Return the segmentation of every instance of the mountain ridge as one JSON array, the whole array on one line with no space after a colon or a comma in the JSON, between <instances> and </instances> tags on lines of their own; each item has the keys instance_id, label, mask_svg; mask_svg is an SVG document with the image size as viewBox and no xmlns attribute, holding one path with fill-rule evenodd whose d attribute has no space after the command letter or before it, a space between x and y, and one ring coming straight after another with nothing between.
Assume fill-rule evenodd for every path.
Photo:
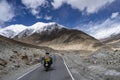
<instances>
[{"instance_id":1,"label":"mountain ridge","mask_svg":"<svg viewBox=\"0 0 120 80\"><path fill-rule=\"evenodd\" d=\"M26 30L28 31L31 30L31 35L32 33L33 30L33 33L36 32L40 31L38 32L42 31L55 29L50 26L54 25L58 25L62 26L58 28L60 28L65 27L61 25L56 23L57 22L42 23L44 22L38 22L34 24L31 26L20 25L22 24L18 25L19 24L14 25L11 25L7 27L1 29L0 31L0 35L10 38L13 38L17 35Z\"/></svg>"},{"instance_id":2,"label":"mountain ridge","mask_svg":"<svg viewBox=\"0 0 120 80\"><path fill-rule=\"evenodd\" d=\"M96 47L97 44L99 46L103 44L99 42L100 41L91 36L79 30L71 29L66 28L66 27L56 23L55 22L47 23L46 23L39 22L35 24L30 27L27 28L20 32L12 38L15 40L26 43L35 45L40 46L44 46L52 48L56 50L91 50Z\"/></svg>"}]
</instances>

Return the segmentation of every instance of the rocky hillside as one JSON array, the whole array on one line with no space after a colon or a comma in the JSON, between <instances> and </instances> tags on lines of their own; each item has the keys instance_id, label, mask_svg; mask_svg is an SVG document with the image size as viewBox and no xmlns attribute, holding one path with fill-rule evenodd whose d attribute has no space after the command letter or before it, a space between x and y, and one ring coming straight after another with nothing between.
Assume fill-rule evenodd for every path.
<instances>
[{"instance_id":1,"label":"rocky hillside","mask_svg":"<svg viewBox=\"0 0 120 80\"><path fill-rule=\"evenodd\" d=\"M90 54L92 55L86 55L84 54L89 54L89 52L66 52L66 54L63 54L64 57L69 67L69 68L73 74L73 76L79 80L79 79L84 80L120 80L120 50L111 50L113 49L106 47L102 47L104 48L99 49L93 53Z\"/></svg>"},{"instance_id":2,"label":"rocky hillside","mask_svg":"<svg viewBox=\"0 0 120 80\"><path fill-rule=\"evenodd\" d=\"M120 32L119 34L115 34L110 36L110 37L100 40L105 43L111 43L109 42L120 40Z\"/></svg>"},{"instance_id":3,"label":"rocky hillside","mask_svg":"<svg viewBox=\"0 0 120 80\"><path fill-rule=\"evenodd\" d=\"M118 34L112 35L112 36L101 40L102 42L108 45L110 45L113 49L117 49L115 48L120 49L120 33Z\"/></svg>"},{"instance_id":4,"label":"rocky hillside","mask_svg":"<svg viewBox=\"0 0 120 80\"><path fill-rule=\"evenodd\" d=\"M19 41L32 44L41 46L45 46L50 47L54 49L61 50L93 50L97 47L95 46L99 46L102 45L98 40L81 31L72 29L68 29L56 23L51 23L53 24L46 25L41 27L41 24L37 24L37 28L33 27L35 28L35 30L31 29L26 29L14 37L14 39Z\"/></svg>"},{"instance_id":5,"label":"rocky hillside","mask_svg":"<svg viewBox=\"0 0 120 80\"><path fill-rule=\"evenodd\" d=\"M44 47L40 47L36 46L23 43L9 39L2 36L0 36L0 80L2 80L2 79L4 76L9 74L9 75L13 74L10 72L12 72L19 69L26 67L28 67L32 65L40 62L41 55L45 53L46 50L43 50L48 48Z\"/></svg>"}]
</instances>

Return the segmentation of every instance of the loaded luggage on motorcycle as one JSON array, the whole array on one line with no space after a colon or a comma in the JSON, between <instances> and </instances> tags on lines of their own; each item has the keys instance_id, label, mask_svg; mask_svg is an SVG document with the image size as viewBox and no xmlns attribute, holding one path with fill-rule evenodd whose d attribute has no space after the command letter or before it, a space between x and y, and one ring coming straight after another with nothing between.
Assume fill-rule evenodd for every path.
<instances>
[{"instance_id":1,"label":"loaded luggage on motorcycle","mask_svg":"<svg viewBox=\"0 0 120 80\"><path fill-rule=\"evenodd\" d=\"M52 57L51 57L47 55L48 56L42 57L42 61L41 59L43 65L46 70L47 72L48 70L51 66L51 65L53 62L52 61Z\"/></svg>"}]
</instances>

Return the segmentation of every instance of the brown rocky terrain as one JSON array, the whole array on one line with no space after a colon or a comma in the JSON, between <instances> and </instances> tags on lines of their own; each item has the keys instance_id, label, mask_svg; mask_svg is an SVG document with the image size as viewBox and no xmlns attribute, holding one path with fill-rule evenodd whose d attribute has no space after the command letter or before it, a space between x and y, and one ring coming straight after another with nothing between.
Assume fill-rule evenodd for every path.
<instances>
[{"instance_id":1,"label":"brown rocky terrain","mask_svg":"<svg viewBox=\"0 0 120 80\"><path fill-rule=\"evenodd\" d=\"M103 39L100 41L110 46L114 49L119 49L120 47L120 34L115 34L117 35L114 35L110 37Z\"/></svg>"},{"instance_id":2,"label":"brown rocky terrain","mask_svg":"<svg viewBox=\"0 0 120 80\"><path fill-rule=\"evenodd\" d=\"M18 35L14 37L14 39L19 41L32 44L42 46L40 45L50 47L57 50L94 50L102 45L102 43L98 42L100 41L96 39L81 31L77 30L62 28L63 29L58 30L60 29L56 29L51 32L44 31L41 33L35 33L29 36L23 36L19 38L19 33ZM26 35L26 33L21 33L24 35Z\"/></svg>"},{"instance_id":3,"label":"brown rocky terrain","mask_svg":"<svg viewBox=\"0 0 120 80\"><path fill-rule=\"evenodd\" d=\"M53 48L54 50L55 48L57 53L61 53L61 54L67 63L69 68L76 79L77 80L120 80L120 41L118 37L117 38L115 37L109 40L110 39L108 39L102 43L98 40L92 37L81 31L70 29L63 28L59 30L57 29L56 29L51 32L45 31L41 33L35 33L29 36L26 36L26 33L21 33L25 36L19 37L19 35L15 36L14 40L9 39L1 36L0 39L0 54L1 52L0 61L0 74L2 78L2 75L10 74L11 72L12 71L20 69L23 67L28 67L35 63L39 62L39 60L42 54L39 53L45 53L45 51L54 51L51 48ZM39 47L41 46L47 46L45 47ZM17 40L19 41L14 41ZM25 44L28 43L30 44ZM50 48L47 47L52 47Z\"/></svg>"},{"instance_id":4,"label":"brown rocky terrain","mask_svg":"<svg viewBox=\"0 0 120 80\"><path fill-rule=\"evenodd\" d=\"M74 51L71 51L67 50L69 51L58 52L63 56L69 67L69 68L71 71L76 80L120 80L120 39L118 34L117 37L112 38L108 39L102 43L105 45L95 51L91 52L93 51L84 50ZM64 54L65 53L67 54Z\"/></svg>"},{"instance_id":5,"label":"brown rocky terrain","mask_svg":"<svg viewBox=\"0 0 120 80\"><path fill-rule=\"evenodd\" d=\"M46 52L47 48L48 47L40 47L36 46L23 43L9 39L2 36L0 36L0 80L4 80L4 76L5 78L8 74L9 76L14 75L13 72L15 72L17 70L21 70L23 68L27 68L37 63L40 63L40 59L42 55ZM48 50L50 50L49 47Z\"/></svg>"},{"instance_id":6,"label":"brown rocky terrain","mask_svg":"<svg viewBox=\"0 0 120 80\"><path fill-rule=\"evenodd\" d=\"M91 53L91 52L84 51L74 52L65 52L61 53L65 59L69 67L69 68L73 74L73 77L74 75L76 80L77 80L81 79L79 80L120 80L120 50L113 50L107 47L104 47L96 51ZM92 54L90 55L84 55L86 54ZM67 54L62 54L65 53Z\"/></svg>"},{"instance_id":7,"label":"brown rocky terrain","mask_svg":"<svg viewBox=\"0 0 120 80\"><path fill-rule=\"evenodd\" d=\"M120 39L120 34L117 34L113 35L104 39L101 40L102 42L107 43L114 41L116 41Z\"/></svg>"}]
</instances>

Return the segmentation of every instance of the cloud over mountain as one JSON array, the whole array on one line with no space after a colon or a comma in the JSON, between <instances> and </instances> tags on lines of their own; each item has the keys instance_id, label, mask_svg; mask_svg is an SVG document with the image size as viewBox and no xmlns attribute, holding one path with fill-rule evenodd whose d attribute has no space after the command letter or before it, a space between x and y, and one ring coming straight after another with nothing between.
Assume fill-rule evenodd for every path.
<instances>
[{"instance_id":1,"label":"cloud over mountain","mask_svg":"<svg viewBox=\"0 0 120 80\"><path fill-rule=\"evenodd\" d=\"M117 12L113 13L112 14L109 18L108 18L105 20L101 22L102 21L98 22L90 22L89 24L85 24L79 25L76 27L75 28L75 29L79 29L91 35L92 36L93 36L98 39L101 39L111 36L111 35L120 33L120 22L119 24L120 17L118 15L120 14ZM80 27L81 26L83 27Z\"/></svg>"},{"instance_id":2,"label":"cloud over mountain","mask_svg":"<svg viewBox=\"0 0 120 80\"><path fill-rule=\"evenodd\" d=\"M30 8L31 13L34 15L38 15L40 11L39 8L41 6L45 4L45 0L22 0L22 2L29 10Z\"/></svg>"},{"instance_id":3,"label":"cloud over mountain","mask_svg":"<svg viewBox=\"0 0 120 80\"><path fill-rule=\"evenodd\" d=\"M82 30L87 33L97 38L107 37L106 36L108 31L103 31L105 30L109 30L109 27L111 30L119 25L120 17L119 19L120 13L120 8L118 7L120 3L120 1L118 0L0 0L0 28L3 28L11 25L20 24L27 26L30 26L36 23L37 22L55 22L68 27L70 28L74 28ZM98 37L99 33L101 35L100 33L104 33L104 37L103 35Z\"/></svg>"},{"instance_id":4,"label":"cloud over mountain","mask_svg":"<svg viewBox=\"0 0 120 80\"><path fill-rule=\"evenodd\" d=\"M81 11L86 11L88 13L94 13L99 11L97 10L103 9L101 8L105 8L103 7L110 4L114 1L116 0L61 0L57 1L59 0L53 0L55 1L51 4L53 5L55 9L60 7L60 5L61 7L63 3L67 3L67 4L71 5L71 7L75 9L79 9Z\"/></svg>"},{"instance_id":5,"label":"cloud over mountain","mask_svg":"<svg viewBox=\"0 0 120 80\"><path fill-rule=\"evenodd\" d=\"M9 21L15 16L13 8L6 0L1 0L0 3L0 24L5 23L3 22Z\"/></svg>"}]
</instances>

